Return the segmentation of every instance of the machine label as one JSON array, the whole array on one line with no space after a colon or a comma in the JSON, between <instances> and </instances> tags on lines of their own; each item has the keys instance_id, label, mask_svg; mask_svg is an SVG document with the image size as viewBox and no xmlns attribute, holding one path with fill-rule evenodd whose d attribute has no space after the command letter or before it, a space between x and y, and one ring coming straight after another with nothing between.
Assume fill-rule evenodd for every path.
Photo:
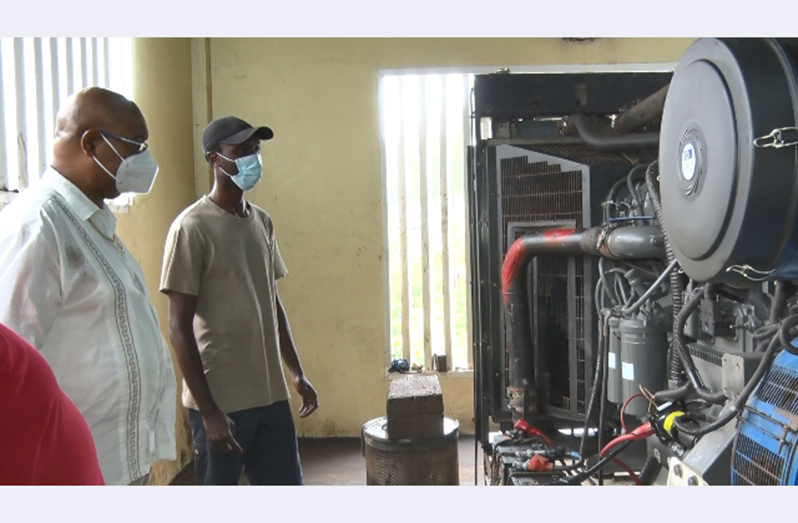
<instances>
[{"instance_id":1,"label":"machine label","mask_svg":"<svg viewBox=\"0 0 798 523\"><path fill-rule=\"evenodd\" d=\"M622 362L622 379L630 381L634 381L634 364L632 363Z\"/></svg>"},{"instance_id":2,"label":"machine label","mask_svg":"<svg viewBox=\"0 0 798 523\"><path fill-rule=\"evenodd\" d=\"M616 354L611 352L608 355L608 367L612 369L616 369Z\"/></svg>"},{"instance_id":3,"label":"machine label","mask_svg":"<svg viewBox=\"0 0 798 523\"><path fill-rule=\"evenodd\" d=\"M696 169L696 159L695 148L692 143L688 143L683 147L681 160L682 174L686 180L690 181L694 178Z\"/></svg>"}]
</instances>

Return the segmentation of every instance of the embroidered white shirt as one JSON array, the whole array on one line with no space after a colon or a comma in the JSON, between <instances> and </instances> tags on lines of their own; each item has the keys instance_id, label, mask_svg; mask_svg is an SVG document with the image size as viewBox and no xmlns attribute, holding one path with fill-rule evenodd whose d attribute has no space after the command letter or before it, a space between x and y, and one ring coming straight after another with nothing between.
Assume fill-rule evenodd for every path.
<instances>
[{"instance_id":1,"label":"embroidered white shirt","mask_svg":"<svg viewBox=\"0 0 798 523\"><path fill-rule=\"evenodd\" d=\"M18 333L39 349L51 366L61 387L81 411L91 428L105 482L110 485L126 485L147 474L155 460L175 458L176 383L171 359L139 265L115 234L116 220L106 204L101 210L73 184L50 168L38 184L24 191L0 213L0 321Z\"/></svg>"}]
</instances>

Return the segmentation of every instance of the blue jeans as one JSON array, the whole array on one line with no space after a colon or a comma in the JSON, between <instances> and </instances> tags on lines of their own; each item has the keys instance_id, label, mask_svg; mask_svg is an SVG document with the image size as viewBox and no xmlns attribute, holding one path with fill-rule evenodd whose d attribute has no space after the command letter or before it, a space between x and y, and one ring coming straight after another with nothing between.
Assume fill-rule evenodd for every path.
<instances>
[{"instance_id":1,"label":"blue jeans","mask_svg":"<svg viewBox=\"0 0 798 523\"><path fill-rule=\"evenodd\" d=\"M296 433L288 401L286 400L263 407L252 408L227 414L235 424L235 437L243 450L243 455L235 452L226 453L216 450L208 440L200 412L188 408L189 420L192 431L195 455L195 475L199 485L238 485L243 470L251 485L303 485L303 478L299 457Z\"/></svg>"}]
</instances>

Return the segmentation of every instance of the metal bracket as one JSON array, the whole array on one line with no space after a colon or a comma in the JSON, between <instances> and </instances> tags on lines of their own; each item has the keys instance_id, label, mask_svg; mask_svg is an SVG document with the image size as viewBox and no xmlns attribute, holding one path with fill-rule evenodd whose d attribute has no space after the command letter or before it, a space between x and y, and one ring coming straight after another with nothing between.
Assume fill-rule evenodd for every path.
<instances>
[{"instance_id":1,"label":"metal bracket","mask_svg":"<svg viewBox=\"0 0 798 523\"><path fill-rule=\"evenodd\" d=\"M669 457L668 464L669 471L667 481L667 486L708 486L708 483L702 478L700 474L676 457Z\"/></svg>"},{"instance_id":2,"label":"metal bracket","mask_svg":"<svg viewBox=\"0 0 798 523\"><path fill-rule=\"evenodd\" d=\"M784 127L782 128L774 129L767 135L756 138L753 142L753 145L758 148L777 148L789 147L798 145L798 127ZM785 134L788 135L788 140L790 141L785 140Z\"/></svg>"}]
</instances>

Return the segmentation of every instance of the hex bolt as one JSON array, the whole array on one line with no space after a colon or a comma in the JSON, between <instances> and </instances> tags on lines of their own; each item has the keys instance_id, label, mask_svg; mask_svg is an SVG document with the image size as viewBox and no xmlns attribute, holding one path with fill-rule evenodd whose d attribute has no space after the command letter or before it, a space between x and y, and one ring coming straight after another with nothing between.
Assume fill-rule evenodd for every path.
<instances>
[{"instance_id":1,"label":"hex bolt","mask_svg":"<svg viewBox=\"0 0 798 523\"><path fill-rule=\"evenodd\" d=\"M687 484L690 486L697 486L698 484L698 479L694 476L690 476L687 480Z\"/></svg>"},{"instance_id":2,"label":"hex bolt","mask_svg":"<svg viewBox=\"0 0 798 523\"><path fill-rule=\"evenodd\" d=\"M678 464L676 464L673 469L674 474L678 477L682 477L682 467Z\"/></svg>"}]
</instances>

